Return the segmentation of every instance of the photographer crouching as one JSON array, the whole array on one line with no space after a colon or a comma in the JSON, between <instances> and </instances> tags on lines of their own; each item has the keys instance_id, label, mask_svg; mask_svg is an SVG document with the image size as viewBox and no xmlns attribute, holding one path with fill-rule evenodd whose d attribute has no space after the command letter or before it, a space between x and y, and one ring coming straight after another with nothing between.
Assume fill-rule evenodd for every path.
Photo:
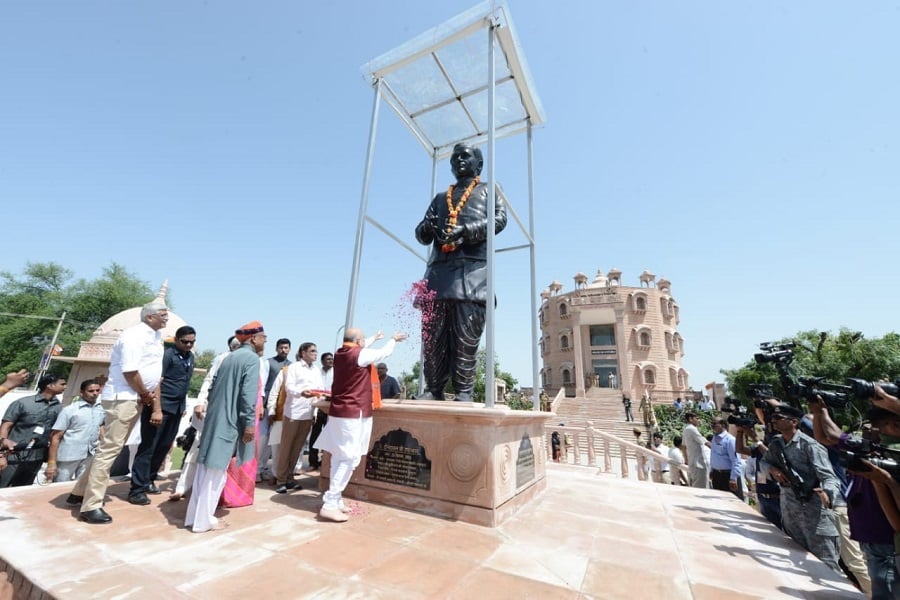
<instances>
[{"instance_id":1,"label":"photographer crouching","mask_svg":"<svg viewBox=\"0 0 900 600\"><path fill-rule=\"evenodd\" d=\"M872 600L895 600L900 598L900 577L895 556L894 533L900 530L900 485L897 480L900 474L895 461L888 459L879 459L873 456L873 449L889 448L900 442L900 403L876 384L873 390L872 407L866 415L871 427L863 439L844 432L831 417L825 403L818 397L809 400L809 408L813 415L814 435L820 443L837 449L849 474L849 490L847 494L848 514L851 539L858 541L864 554L872 589Z\"/></svg>"}]
</instances>

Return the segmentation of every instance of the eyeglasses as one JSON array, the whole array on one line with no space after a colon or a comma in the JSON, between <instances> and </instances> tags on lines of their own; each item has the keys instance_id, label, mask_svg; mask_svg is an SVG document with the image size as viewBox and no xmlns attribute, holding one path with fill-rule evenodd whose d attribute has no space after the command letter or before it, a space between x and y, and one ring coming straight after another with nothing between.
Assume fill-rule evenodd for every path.
<instances>
[{"instance_id":1,"label":"eyeglasses","mask_svg":"<svg viewBox=\"0 0 900 600\"><path fill-rule=\"evenodd\" d=\"M178 341L183 344L187 345L191 345L195 344L196 340L192 340L180 339Z\"/></svg>"}]
</instances>

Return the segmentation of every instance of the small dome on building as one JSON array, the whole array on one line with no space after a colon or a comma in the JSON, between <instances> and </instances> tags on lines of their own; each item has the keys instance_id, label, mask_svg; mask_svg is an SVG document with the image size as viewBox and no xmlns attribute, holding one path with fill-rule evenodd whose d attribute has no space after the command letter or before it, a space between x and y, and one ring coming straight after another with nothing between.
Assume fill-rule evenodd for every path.
<instances>
[{"instance_id":1,"label":"small dome on building","mask_svg":"<svg viewBox=\"0 0 900 600\"><path fill-rule=\"evenodd\" d=\"M133 307L120 312L109 318L94 331L89 343L105 343L112 344L124 330L140 322L140 313L143 307ZM173 312L169 310L169 318L162 337L173 337L179 327L186 325L185 321ZM156 299L164 302L168 290L167 279L159 289Z\"/></svg>"},{"instance_id":2,"label":"small dome on building","mask_svg":"<svg viewBox=\"0 0 900 600\"><path fill-rule=\"evenodd\" d=\"M590 287L593 288L608 287L608 279L604 275L602 269L598 269L597 274L592 282L591 281Z\"/></svg>"}]
</instances>

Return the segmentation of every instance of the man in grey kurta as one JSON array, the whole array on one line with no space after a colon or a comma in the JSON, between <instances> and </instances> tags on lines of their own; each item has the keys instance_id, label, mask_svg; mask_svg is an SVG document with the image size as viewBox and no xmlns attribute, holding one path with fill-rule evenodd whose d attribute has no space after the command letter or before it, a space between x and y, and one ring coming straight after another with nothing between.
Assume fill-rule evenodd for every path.
<instances>
[{"instance_id":1,"label":"man in grey kurta","mask_svg":"<svg viewBox=\"0 0 900 600\"><path fill-rule=\"evenodd\" d=\"M266 339L263 327L259 322L254 321L235 331L235 336L243 344L223 360L210 389L203 433L196 462L197 470L194 481L192 494L185 519L185 525L197 533L220 528L214 515L219 499L226 482L226 470L232 457L236 457L238 467L254 457L255 409L260 389L260 369L259 354L263 351Z\"/></svg>"}]
</instances>

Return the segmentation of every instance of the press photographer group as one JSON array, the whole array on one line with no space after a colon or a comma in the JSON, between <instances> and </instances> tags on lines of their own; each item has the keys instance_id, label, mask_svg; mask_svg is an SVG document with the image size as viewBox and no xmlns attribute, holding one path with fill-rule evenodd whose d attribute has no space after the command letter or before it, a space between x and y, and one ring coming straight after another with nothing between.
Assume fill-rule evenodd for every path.
<instances>
[{"instance_id":1,"label":"press photographer group","mask_svg":"<svg viewBox=\"0 0 900 600\"><path fill-rule=\"evenodd\" d=\"M900 402L898 395L899 381L874 381L851 377L840 383L827 381L824 377L797 375L791 366L794 361L796 344L765 342L753 357L763 379L766 365L774 366L779 383L759 383L747 385L748 406L732 399L722 410L729 413L727 422L736 428L738 452L745 449L760 457L757 473L757 496L761 512L787 534L834 569L846 571L869 597L877 599L900 598L900 579L895 538L900 539ZM777 399L776 386L780 386L781 400Z\"/></svg>"}]
</instances>

